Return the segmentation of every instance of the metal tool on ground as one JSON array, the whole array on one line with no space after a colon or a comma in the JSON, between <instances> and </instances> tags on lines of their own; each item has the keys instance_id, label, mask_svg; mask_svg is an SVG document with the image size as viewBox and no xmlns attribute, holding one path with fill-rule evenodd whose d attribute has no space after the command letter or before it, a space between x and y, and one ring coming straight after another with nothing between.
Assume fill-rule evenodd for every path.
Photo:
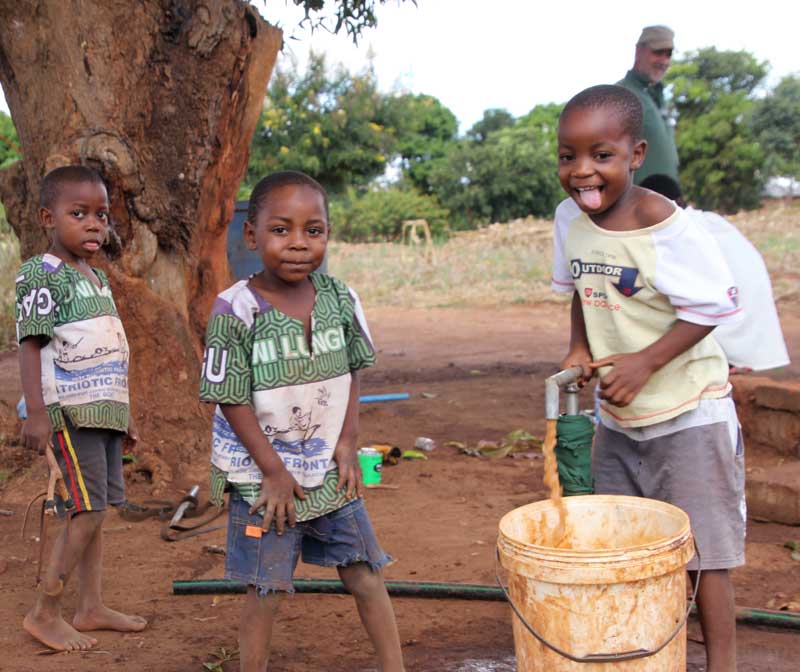
<instances>
[{"instance_id":1,"label":"metal tool on ground","mask_svg":"<svg viewBox=\"0 0 800 672\"><path fill-rule=\"evenodd\" d=\"M152 517L156 517L162 520L166 520L171 517L176 508L173 502L166 500L146 500L139 505L133 502L127 501L117 507L117 514L124 520L128 522L141 522Z\"/></svg>"},{"instance_id":2,"label":"metal tool on ground","mask_svg":"<svg viewBox=\"0 0 800 672\"><path fill-rule=\"evenodd\" d=\"M579 413L578 382L582 374L581 367L572 367L559 372L545 380L545 412L547 420L556 420L557 441L555 451L557 462L559 479L565 496L592 494L594 490L593 479L591 473L591 450L594 433L594 426L590 418ZM565 405L565 413L561 415L559 399L562 387L564 391Z\"/></svg>"},{"instance_id":3,"label":"metal tool on ground","mask_svg":"<svg viewBox=\"0 0 800 672\"><path fill-rule=\"evenodd\" d=\"M203 507L199 506L198 497L200 485L194 485L179 502L170 521L161 528L161 536L164 541L173 542L207 533L224 528L225 524L209 527L205 527L225 512L225 506L214 506L208 503ZM190 517L201 517L207 510L211 510L210 514L191 524L184 524L182 519Z\"/></svg>"}]
</instances>

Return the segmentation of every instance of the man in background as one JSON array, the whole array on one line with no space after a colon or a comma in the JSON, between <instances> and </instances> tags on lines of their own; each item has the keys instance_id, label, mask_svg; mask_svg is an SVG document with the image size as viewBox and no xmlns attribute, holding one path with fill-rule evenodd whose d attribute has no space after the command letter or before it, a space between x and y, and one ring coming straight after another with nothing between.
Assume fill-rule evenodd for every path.
<instances>
[{"instance_id":1,"label":"man in background","mask_svg":"<svg viewBox=\"0 0 800 672\"><path fill-rule=\"evenodd\" d=\"M644 28L636 45L635 60L633 67L618 84L627 88L638 96L643 106L643 136L647 143L646 156L644 162L634 175L634 181L638 185L651 174L659 174L666 175L678 182L678 156L672 127L667 119L663 96L663 86L661 82L669 67L674 47L674 32L666 26L655 25Z\"/></svg>"}]
</instances>

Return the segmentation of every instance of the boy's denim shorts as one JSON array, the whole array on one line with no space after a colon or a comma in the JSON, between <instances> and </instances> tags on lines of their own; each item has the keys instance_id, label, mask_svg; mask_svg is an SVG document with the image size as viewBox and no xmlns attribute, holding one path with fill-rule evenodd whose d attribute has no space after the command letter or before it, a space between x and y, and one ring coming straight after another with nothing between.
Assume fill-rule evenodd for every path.
<instances>
[{"instance_id":1,"label":"boy's denim shorts","mask_svg":"<svg viewBox=\"0 0 800 672\"><path fill-rule=\"evenodd\" d=\"M298 522L293 529L287 525L282 536L277 535L274 525L259 537L246 535L246 527L251 526L260 529L263 523L263 516L249 513L250 506L235 490L230 493L230 500L225 567L225 578L258 587L259 596L275 591L293 592L292 578L298 559L302 555L303 562L328 567L343 567L360 562L368 563L371 569L378 570L390 562L391 558L381 549L369 519L363 499L359 498L330 513L308 521Z\"/></svg>"}]
</instances>

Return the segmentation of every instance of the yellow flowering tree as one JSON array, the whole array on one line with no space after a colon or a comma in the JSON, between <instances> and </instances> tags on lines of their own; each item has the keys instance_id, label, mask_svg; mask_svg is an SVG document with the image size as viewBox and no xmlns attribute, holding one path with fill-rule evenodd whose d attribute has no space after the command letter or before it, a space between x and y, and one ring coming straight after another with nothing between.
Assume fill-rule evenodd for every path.
<instances>
[{"instance_id":1,"label":"yellow flowering tree","mask_svg":"<svg viewBox=\"0 0 800 672\"><path fill-rule=\"evenodd\" d=\"M395 145L395 130L386 125L385 105L387 97L378 91L375 73L369 64L362 72L351 73L342 67L328 68L324 55L312 53L306 71L300 74L295 64L274 73L251 146L251 155L242 192L247 192L261 177L275 170L291 169L304 171L317 179L332 192L342 192L346 187L361 185L382 174Z\"/></svg>"}]
</instances>

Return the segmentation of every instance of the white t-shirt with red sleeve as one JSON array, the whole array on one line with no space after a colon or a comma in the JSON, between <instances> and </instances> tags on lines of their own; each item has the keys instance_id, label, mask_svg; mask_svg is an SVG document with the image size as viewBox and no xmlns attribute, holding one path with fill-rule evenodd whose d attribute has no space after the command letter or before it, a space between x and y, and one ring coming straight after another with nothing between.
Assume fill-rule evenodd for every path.
<instances>
[{"instance_id":1,"label":"white t-shirt with red sleeve","mask_svg":"<svg viewBox=\"0 0 800 672\"><path fill-rule=\"evenodd\" d=\"M745 319L739 324L726 324L714 329L713 336L720 344L730 364L738 367L759 371L786 366L790 361L774 299L770 277L764 261L759 252L735 226L716 213L687 208L686 213L696 217L703 228L711 234L719 246L733 275L740 292L740 303L743 308Z\"/></svg>"},{"instance_id":2,"label":"white t-shirt with red sleeve","mask_svg":"<svg viewBox=\"0 0 800 672\"><path fill-rule=\"evenodd\" d=\"M707 326L726 324L742 319L737 287L717 243L695 220L679 208L665 220L651 227L629 231L608 231L594 224L572 199L566 199L556 209L552 287L559 292L578 292L592 355L595 360L614 354L638 352L662 337L680 320ZM621 409L604 401L600 404L601 419L621 428L645 427L667 421L697 407L700 400L721 398L729 393L727 360L718 343L710 335L672 360L653 375L631 404ZM600 370L601 376L610 371L609 367Z\"/></svg>"}]
</instances>

